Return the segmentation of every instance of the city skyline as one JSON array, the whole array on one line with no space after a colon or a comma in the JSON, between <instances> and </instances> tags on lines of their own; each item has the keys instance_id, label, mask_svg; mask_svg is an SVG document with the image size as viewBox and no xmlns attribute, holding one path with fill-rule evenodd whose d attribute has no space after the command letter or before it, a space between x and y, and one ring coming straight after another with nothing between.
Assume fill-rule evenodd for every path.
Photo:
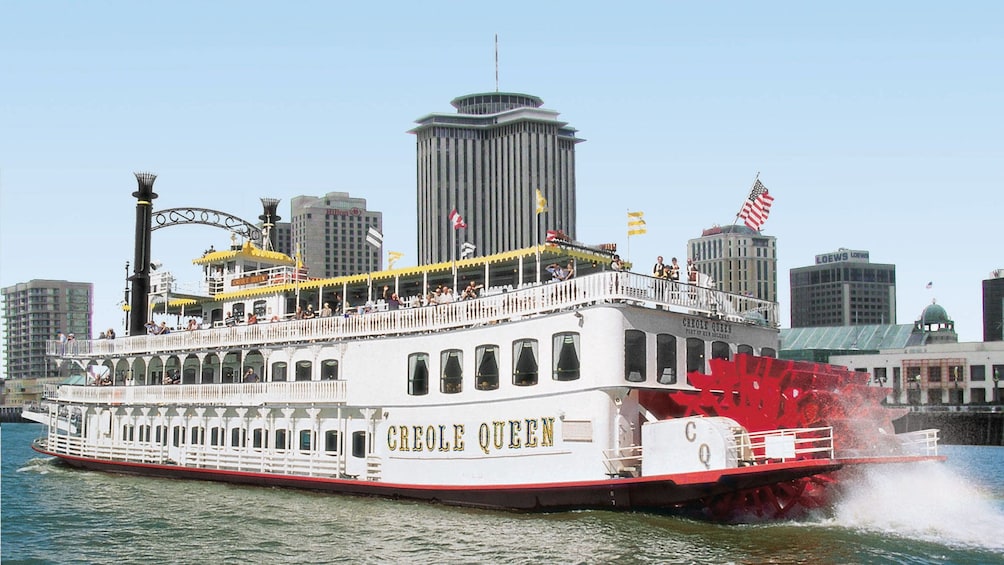
<instances>
[{"instance_id":1,"label":"city skyline","mask_svg":"<svg viewBox=\"0 0 1004 565\"><path fill-rule=\"evenodd\" d=\"M0 68L9 86L0 95L0 287L40 279L94 282L94 328L121 327L125 264L133 256L135 170L157 173L155 210L186 206L219 209L253 221L260 214L260 197L277 197L285 221L292 197L345 191L384 212L384 251L403 252L398 268L417 261L415 137L407 133L419 116L444 109L444 99L495 89L494 34L499 36L499 90L536 94L587 140L576 147L577 239L590 244L613 243L645 273L657 255L687 257L686 242L712 226L732 224L758 173L775 200L763 233L777 238L779 299L785 328L789 319L788 272L830 248L870 249L874 261L896 265L898 322L911 323L934 298L949 311L962 342L982 340L982 280L1004 265L992 242L1000 240L999 210L990 198L1004 183L1004 120L998 107L1003 88L1004 39L997 29L1004 7L985 1L954 6L926 3L755 6L736 2L714 5L662 4L632 11L526 4L532 12L473 6L459 12L446 4L400 5L393 10L308 3L281 9L225 2L209 5L181 2L168 11L133 4L47 6L43 3L5 4L0 22ZM199 278L192 262L205 248L230 244L228 234L205 226L162 229L153 235L153 255L185 282ZM648 233L628 239L625 211L643 211Z\"/></svg>"}]
</instances>

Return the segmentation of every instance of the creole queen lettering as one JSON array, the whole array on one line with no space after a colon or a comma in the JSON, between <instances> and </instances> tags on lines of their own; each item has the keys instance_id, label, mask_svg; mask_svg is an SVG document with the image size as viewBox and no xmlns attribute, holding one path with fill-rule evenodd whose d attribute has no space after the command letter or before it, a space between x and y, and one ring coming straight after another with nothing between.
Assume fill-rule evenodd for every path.
<instances>
[{"instance_id":1,"label":"creole queen lettering","mask_svg":"<svg viewBox=\"0 0 1004 565\"><path fill-rule=\"evenodd\" d=\"M487 455L502 451L554 447L554 417L483 421L477 427L477 448ZM402 453L441 452L465 452L467 444L465 440L466 425L457 423L447 424L391 425L387 428L387 447L390 452Z\"/></svg>"}]
</instances>

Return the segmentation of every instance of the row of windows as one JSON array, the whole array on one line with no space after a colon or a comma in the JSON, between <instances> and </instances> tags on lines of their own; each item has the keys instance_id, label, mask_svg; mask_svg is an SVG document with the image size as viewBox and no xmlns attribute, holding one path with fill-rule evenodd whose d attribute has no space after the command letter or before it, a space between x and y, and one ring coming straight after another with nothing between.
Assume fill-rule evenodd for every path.
<instances>
[{"instance_id":1,"label":"row of windows","mask_svg":"<svg viewBox=\"0 0 1004 565\"><path fill-rule=\"evenodd\" d=\"M217 448L230 447L238 449L269 449L270 445L277 451L297 450L303 453L309 453L319 450L327 455L334 456L342 453L344 446L341 432L334 430L324 431L322 444L317 443L317 433L313 430L301 430L296 434L291 430L285 429L269 430L259 427L249 429L237 427L229 428L229 435L224 427L210 427L207 434L206 428L199 426L187 428L183 426L170 427L163 425L154 426L147 424L140 425L126 424L122 426L122 440L130 442L136 442L167 446L168 442L175 447L186 445L207 445ZM352 432L352 456L365 457L365 431ZM291 444L295 437L296 447Z\"/></svg>"},{"instance_id":2,"label":"row of windows","mask_svg":"<svg viewBox=\"0 0 1004 565\"><path fill-rule=\"evenodd\" d=\"M572 381L581 377L580 353L580 335L575 332L562 332L553 335L550 374L553 381ZM513 342L511 352L512 365L511 382L514 386L532 386L538 384L540 376L539 357L539 342L535 339L521 339ZM639 330L626 330L624 336L624 380L634 383L646 382L649 378L648 354L649 334ZM476 390L495 390L499 388L500 376L499 362L500 348L497 344L477 345L474 356L474 385ZM464 391L464 351L458 348L440 351L438 360L439 392L446 394L455 394ZM654 336L655 356L654 377L659 384L677 384L677 336L661 333ZM408 356L408 376L407 389L409 395L420 396L429 394L431 376L430 353L417 351ZM686 372L705 371L706 341L694 337L686 339ZM711 346L711 358L732 359L732 349L728 342L712 341ZM736 349L736 353L754 354L754 347L741 343ZM776 356L776 350L762 347L760 355L772 357Z\"/></svg>"}]
</instances>

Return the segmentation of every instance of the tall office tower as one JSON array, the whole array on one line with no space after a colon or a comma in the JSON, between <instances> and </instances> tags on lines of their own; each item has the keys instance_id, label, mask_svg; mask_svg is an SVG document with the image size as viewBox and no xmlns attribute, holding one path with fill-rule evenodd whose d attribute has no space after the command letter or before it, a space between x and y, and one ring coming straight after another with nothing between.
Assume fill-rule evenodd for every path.
<instances>
[{"instance_id":1,"label":"tall office tower","mask_svg":"<svg viewBox=\"0 0 1004 565\"><path fill-rule=\"evenodd\" d=\"M689 258L694 259L698 271L712 277L715 282L715 288L727 292L746 295L765 300L777 301L777 278L776 237L761 234L744 225L714 226L703 231L701 237L688 240Z\"/></svg>"},{"instance_id":2,"label":"tall office tower","mask_svg":"<svg viewBox=\"0 0 1004 565\"><path fill-rule=\"evenodd\" d=\"M55 280L32 280L26 283L21 283L1 289L4 300L5 346L6 374L8 378L36 378L60 376L59 367L46 357L46 340L55 340L60 332L67 336L71 334L80 339L92 339L92 306L93 284Z\"/></svg>"},{"instance_id":3,"label":"tall office tower","mask_svg":"<svg viewBox=\"0 0 1004 565\"><path fill-rule=\"evenodd\" d=\"M542 239L546 230L560 230L570 237L575 237L575 145L583 140L576 137L576 130L557 118L558 112L541 108L543 101L538 97L525 94L495 92L462 96L451 101L457 114L432 113L417 120L418 126L409 132L416 135L417 165L417 236L419 264L449 261L460 251L451 248L455 236L458 247L465 243L473 243L479 256L532 246ZM455 233L448 216L455 208L468 225ZM538 188L547 202L547 211L538 216L536 212Z\"/></svg>"},{"instance_id":4,"label":"tall office tower","mask_svg":"<svg viewBox=\"0 0 1004 565\"><path fill-rule=\"evenodd\" d=\"M791 327L844 326L874 324L896 324L896 288L895 265L870 263L868 251L841 249L836 252L816 255L814 265L791 269L790 274L791 300Z\"/></svg>"},{"instance_id":5,"label":"tall office tower","mask_svg":"<svg viewBox=\"0 0 1004 565\"><path fill-rule=\"evenodd\" d=\"M295 256L298 252L311 277L333 277L361 273L382 269L382 249L367 243L367 235L371 227L382 233L382 212L366 210L366 199L350 197L346 192L331 192L322 197L298 196L291 200L291 254Z\"/></svg>"},{"instance_id":6,"label":"tall office tower","mask_svg":"<svg viewBox=\"0 0 1004 565\"><path fill-rule=\"evenodd\" d=\"M983 297L983 341L1004 341L1004 269L996 269L990 273L990 278L982 281Z\"/></svg>"}]
</instances>

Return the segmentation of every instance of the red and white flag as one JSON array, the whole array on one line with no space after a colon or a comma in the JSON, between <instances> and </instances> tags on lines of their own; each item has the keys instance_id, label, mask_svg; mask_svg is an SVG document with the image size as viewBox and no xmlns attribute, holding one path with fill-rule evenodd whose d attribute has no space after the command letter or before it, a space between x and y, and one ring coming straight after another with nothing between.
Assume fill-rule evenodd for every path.
<instances>
[{"instance_id":1,"label":"red and white flag","mask_svg":"<svg viewBox=\"0 0 1004 565\"><path fill-rule=\"evenodd\" d=\"M455 208L449 213L449 219L455 229L466 228L467 226L463 218Z\"/></svg>"},{"instance_id":2,"label":"red and white flag","mask_svg":"<svg viewBox=\"0 0 1004 565\"><path fill-rule=\"evenodd\" d=\"M757 179L755 184L741 210L738 217L744 220L746 225L755 231L759 231L767 219L774 198L768 192L765 186Z\"/></svg>"}]
</instances>

